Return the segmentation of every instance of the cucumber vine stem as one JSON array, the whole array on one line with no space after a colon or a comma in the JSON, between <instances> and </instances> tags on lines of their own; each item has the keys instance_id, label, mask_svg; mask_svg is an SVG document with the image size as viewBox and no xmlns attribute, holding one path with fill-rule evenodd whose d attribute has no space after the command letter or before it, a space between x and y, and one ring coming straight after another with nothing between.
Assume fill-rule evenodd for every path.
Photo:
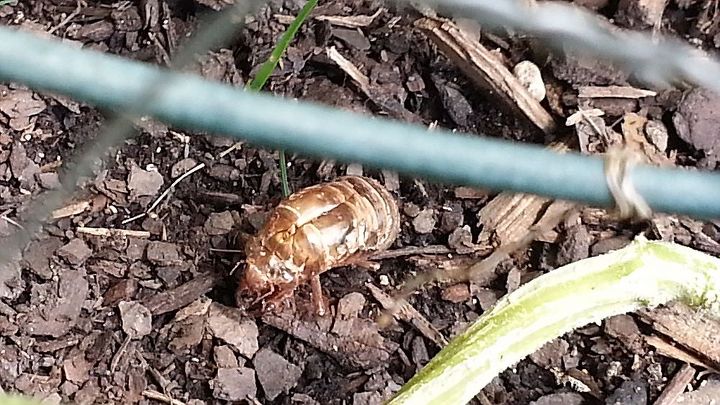
<instances>
[{"instance_id":1,"label":"cucumber vine stem","mask_svg":"<svg viewBox=\"0 0 720 405\"><path fill-rule=\"evenodd\" d=\"M676 300L720 318L720 259L677 244L647 240L643 237L639 237L625 248L599 256L586 259L567 265L536 278L500 300L464 332L456 337L396 394L388 403L393 405L418 404L465 404L498 374L541 347L545 343L578 327L615 315L655 306Z\"/></svg>"}]
</instances>

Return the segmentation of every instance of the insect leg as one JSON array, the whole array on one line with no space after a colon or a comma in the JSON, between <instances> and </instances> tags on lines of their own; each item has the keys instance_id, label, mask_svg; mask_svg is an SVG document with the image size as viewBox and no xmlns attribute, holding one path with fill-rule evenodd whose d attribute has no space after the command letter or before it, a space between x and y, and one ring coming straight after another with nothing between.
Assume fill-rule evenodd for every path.
<instances>
[{"instance_id":1,"label":"insect leg","mask_svg":"<svg viewBox=\"0 0 720 405\"><path fill-rule=\"evenodd\" d=\"M328 307L327 302L322 292L322 288L319 275L314 275L310 280L312 292L311 300L314 307L318 316L324 316L328 311Z\"/></svg>"},{"instance_id":2,"label":"insect leg","mask_svg":"<svg viewBox=\"0 0 720 405\"><path fill-rule=\"evenodd\" d=\"M279 309L284 307L285 301L293 296L294 292L298 285L298 279L296 278L290 283L277 286L277 289L264 301L264 305L266 309L271 310Z\"/></svg>"}]
</instances>

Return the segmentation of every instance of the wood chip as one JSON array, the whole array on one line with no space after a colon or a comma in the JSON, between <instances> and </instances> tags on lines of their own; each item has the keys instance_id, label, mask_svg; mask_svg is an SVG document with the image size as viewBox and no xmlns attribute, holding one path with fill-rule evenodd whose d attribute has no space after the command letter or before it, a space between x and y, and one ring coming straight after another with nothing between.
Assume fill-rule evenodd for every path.
<instances>
[{"instance_id":1,"label":"wood chip","mask_svg":"<svg viewBox=\"0 0 720 405\"><path fill-rule=\"evenodd\" d=\"M525 238L530 228L541 221L544 216L564 210L571 206L571 203L563 201L555 201L551 199L530 194L519 194L507 192L500 194L483 207L477 214L479 221L483 228L478 238L478 244L485 245L490 244L492 240L500 244L513 244ZM550 145L549 149L562 153L570 150L569 142L557 142ZM546 223L544 231L551 232L556 224Z\"/></svg>"},{"instance_id":2,"label":"wood chip","mask_svg":"<svg viewBox=\"0 0 720 405\"><path fill-rule=\"evenodd\" d=\"M455 188L454 191L455 197L459 199L482 199L488 197L490 193L489 191L482 189L461 186Z\"/></svg>"},{"instance_id":3,"label":"wood chip","mask_svg":"<svg viewBox=\"0 0 720 405\"><path fill-rule=\"evenodd\" d=\"M658 332L671 338L676 342L688 349L699 358L704 359L714 370L720 370L720 322L705 316L700 312L694 310L683 304L673 303L668 305L651 310L638 311L642 318L649 323Z\"/></svg>"},{"instance_id":4,"label":"wood chip","mask_svg":"<svg viewBox=\"0 0 720 405\"><path fill-rule=\"evenodd\" d=\"M424 274L427 278L424 282L433 282L442 286L455 284L463 281L467 281L469 271L473 271L474 275L473 281L477 285L487 285L497 278L494 267L485 267L483 271L478 271L479 264L485 261L469 255L427 255L413 256L407 259L420 273ZM492 248L476 252L481 256L492 253Z\"/></svg>"},{"instance_id":5,"label":"wood chip","mask_svg":"<svg viewBox=\"0 0 720 405\"><path fill-rule=\"evenodd\" d=\"M262 316L262 321L267 324L283 331L307 343L332 357L340 363L351 368L369 369L387 364L391 356L398 348L397 344L385 338L380 334L376 323L370 320L359 318L353 318L347 321L352 322L351 333L347 334L333 332L333 323L338 321L330 317L320 317L305 319L292 309L288 309L279 313L267 313Z\"/></svg>"},{"instance_id":6,"label":"wood chip","mask_svg":"<svg viewBox=\"0 0 720 405\"><path fill-rule=\"evenodd\" d=\"M528 119L545 133L550 134L556 131L556 124L551 116L538 101L533 98L527 90L506 66L501 63L492 52L475 41L454 23L448 20L437 18L423 18L415 22L415 26L428 36L448 58L460 68L470 79L483 88L501 97L509 106L513 106L520 110Z\"/></svg>"},{"instance_id":7,"label":"wood chip","mask_svg":"<svg viewBox=\"0 0 720 405\"><path fill-rule=\"evenodd\" d=\"M210 273L197 276L193 279L173 289L160 293L149 296L141 302L143 305L151 311L153 315L158 315L179 309L187 306L203 295L210 291L217 283L221 281L221 277L214 273Z\"/></svg>"},{"instance_id":8,"label":"wood chip","mask_svg":"<svg viewBox=\"0 0 720 405\"><path fill-rule=\"evenodd\" d=\"M371 100L377 107L382 109L394 118L408 122L415 123L420 123L421 119L417 116L406 109L397 101L382 95L375 91L371 85L369 78L363 73L351 62L339 53L336 48L333 46L326 49L327 56L333 61L349 76L350 76L367 98Z\"/></svg>"},{"instance_id":9,"label":"wood chip","mask_svg":"<svg viewBox=\"0 0 720 405\"><path fill-rule=\"evenodd\" d=\"M662 166L672 166L674 163L673 159L668 158L665 152L661 151L649 141L646 135L646 126L648 122L647 118L634 113L628 113L623 116L622 129L623 137L627 148L636 152L652 164Z\"/></svg>"},{"instance_id":10,"label":"wood chip","mask_svg":"<svg viewBox=\"0 0 720 405\"><path fill-rule=\"evenodd\" d=\"M695 375L696 371L693 367L686 363L682 367L669 382L661 394L654 403L654 405L670 405L675 404L679 396L685 391L687 387L692 381Z\"/></svg>"},{"instance_id":11,"label":"wood chip","mask_svg":"<svg viewBox=\"0 0 720 405\"><path fill-rule=\"evenodd\" d=\"M68 205L64 207L54 210L51 215L53 219L59 219L69 217L80 214L90 207L90 201L80 201Z\"/></svg>"},{"instance_id":12,"label":"wood chip","mask_svg":"<svg viewBox=\"0 0 720 405\"><path fill-rule=\"evenodd\" d=\"M411 324L424 336L433 342L439 347L443 347L447 345L448 341L426 318L404 299L397 299L390 296L385 293L378 287L369 282L365 284L375 299L387 310L393 310L395 318L402 320Z\"/></svg>"},{"instance_id":13,"label":"wood chip","mask_svg":"<svg viewBox=\"0 0 720 405\"><path fill-rule=\"evenodd\" d=\"M658 353L666 357L674 359L688 363L701 368L710 369L714 369L708 363L689 352L685 349L674 345L670 343L663 338L656 336L645 336L644 339L647 344L655 347Z\"/></svg>"},{"instance_id":14,"label":"wood chip","mask_svg":"<svg viewBox=\"0 0 720 405\"><path fill-rule=\"evenodd\" d=\"M288 25L292 24L296 17L292 15L276 14L272 15L277 21L277 22L281 24Z\"/></svg>"},{"instance_id":15,"label":"wood chip","mask_svg":"<svg viewBox=\"0 0 720 405\"><path fill-rule=\"evenodd\" d=\"M350 28L356 28L369 26L379 15L387 10L383 8L380 8L372 15L337 16L321 15L314 18L317 20L322 21L326 21L332 25Z\"/></svg>"},{"instance_id":16,"label":"wood chip","mask_svg":"<svg viewBox=\"0 0 720 405\"><path fill-rule=\"evenodd\" d=\"M330 46L326 51L327 56L333 61L348 75L349 75L366 95L370 95L370 83L368 77L363 73L353 64L338 52L334 46Z\"/></svg>"},{"instance_id":17,"label":"wood chip","mask_svg":"<svg viewBox=\"0 0 720 405\"><path fill-rule=\"evenodd\" d=\"M578 97L581 98L624 98L635 99L647 97L652 97L657 95L657 93L650 90L640 89L629 86L579 86Z\"/></svg>"}]
</instances>

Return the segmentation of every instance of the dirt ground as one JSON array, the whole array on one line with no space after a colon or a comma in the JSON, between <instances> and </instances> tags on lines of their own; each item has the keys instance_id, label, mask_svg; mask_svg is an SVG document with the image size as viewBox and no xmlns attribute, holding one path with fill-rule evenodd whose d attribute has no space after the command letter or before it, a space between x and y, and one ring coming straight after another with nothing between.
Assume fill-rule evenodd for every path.
<instances>
[{"instance_id":1,"label":"dirt ground","mask_svg":"<svg viewBox=\"0 0 720 405\"><path fill-rule=\"evenodd\" d=\"M50 403L175 403L376 404L387 398L439 351L439 346L488 309L496 299L524 282L564 264L624 246L639 232L720 255L720 223L659 215L647 223L634 225L614 220L601 210L580 208L543 238L504 261L484 284L434 283L408 298L418 316L380 329L375 321L385 296L409 279L438 265L454 267L481 259L494 242L477 240L486 229L477 214L494 195L477 190L446 186L346 164L289 156L289 178L294 190L348 173L360 173L380 179L399 199L403 230L391 251L415 246L416 252L383 260L379 272L344 267L322 275L322 285L333 306L333 314L321 319L302 312L310 289L298 290L296 309L250 318L234 306L234 293L242 240L260 229L269 210L281 199L277 153L245 144L224 154L235 142L221 136L187 132L148 120L138 125L137 135L107 155L104 164L26 250L0 274L0 388L35 395ZM273 93L360 112L524 142L547 143L552 139L474 83L412 23L420 14L383 1L322 0L266 86ZM652 404L675 380L693 370L681 385L693 388L683 403L703 403L708 398L720 398L713 354L673 348L672 334L658 329L656 317L633 313L590 325L559 338L497 377L477 399L481 404ZM565 120L580 108L601 110L604 115L587 118L613 133L626 133L636 115L658 162L716 170L720 98L700 90L666 89L645 97L582 98L577 95L589 86L643 86L630 75L586 56L549 51L519 33L487 33L468 21L457 22L509 66L528 59L540 66L548 95L542 104L559 124L558 136L578 137L587 152L602 150L602 144L580 124L564 127ZM0 86L0 235L9 236L25 215L29 202L58 185L58 173L72 169L72 155L99 135L107 113L69 99L7 83ZM59 36L91 48L164 66L203 16L228 5L224 0L65 1L0 1L0 23ZM577 0L618 26L677 35L710 52L720 45L718 1ZM230 47L208 52L193 69L203 76L241 86L252 77L303 2L275 0L250 19ZM369 78L372 94L364 93L325 52L332 46ZM199 164L206 166L181 181L151 214L127 223L127 219L144 212L176 178ZM355 29L325 17L371 16ZM97 235L110 227L136 232Z\"/></svg>"}]
</instances>

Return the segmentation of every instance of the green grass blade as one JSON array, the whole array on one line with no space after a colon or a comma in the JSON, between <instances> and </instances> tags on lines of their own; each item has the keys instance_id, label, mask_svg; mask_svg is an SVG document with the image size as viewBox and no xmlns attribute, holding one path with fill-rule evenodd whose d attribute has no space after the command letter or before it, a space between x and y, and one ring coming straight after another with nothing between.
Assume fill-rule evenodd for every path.
<instances>
[{"instance_id":1,"label":"green grass blade","mask_svg":"<svg viewBox=\"0 0 720 405\"><path fill-rule=\"evenodd\" d=\"M253 79L247 84L246 89L253 91L259 91L262 89L279 62L282 56L296 35L300 27L310 14L317 4L318 0L308 0L304 6L277 43L270 56L263 64ZM284 197L290 196L290 190L288 180L286 158L284 150L279 150L280 160L280 168L282 191Z\"/></svg>"},{"instance_id":2,"label":"green grass blade","mask_svg":"<svg viewBox=\"0 0 720 405\"><path fill-rule=\"evenodd\" d=\"M282 189L283 197L287 197L290 195L290 191L288 179L287 170L286 156L284 150L279 150L279 160L281 180Z\"/></svg>"},{"instance_id":3,"label":"green grass blade","mask_svg":"<svg viewBox=\"0 0 720 405\"><path fill-rule=\"evenodd\" d=\"M617 251L573 263L536 278L502 299L464 332L455 338L416 375L388 402L393 405L420 404L466 404L499 373L535 351L547 342L576 328L615 315L679 300L712 316L720 317L720 259L676 244L650 241L640 237L628 246Z\"/></svg>"},{"instance_id":4,"label":"green grass blade","mask_svg":"<svg viewBox=\"0 0 720 405\"><path fill-rule=\"evenodd\" d=\"M296 35L300 27L310 14L317 4L318 0L308 0L304 6L277 43L270 56L263 64L255 76L247 85L247 89L253 91L258 91L262 89L279 62L280 59Z\"/></svg>"}]
</instances>

